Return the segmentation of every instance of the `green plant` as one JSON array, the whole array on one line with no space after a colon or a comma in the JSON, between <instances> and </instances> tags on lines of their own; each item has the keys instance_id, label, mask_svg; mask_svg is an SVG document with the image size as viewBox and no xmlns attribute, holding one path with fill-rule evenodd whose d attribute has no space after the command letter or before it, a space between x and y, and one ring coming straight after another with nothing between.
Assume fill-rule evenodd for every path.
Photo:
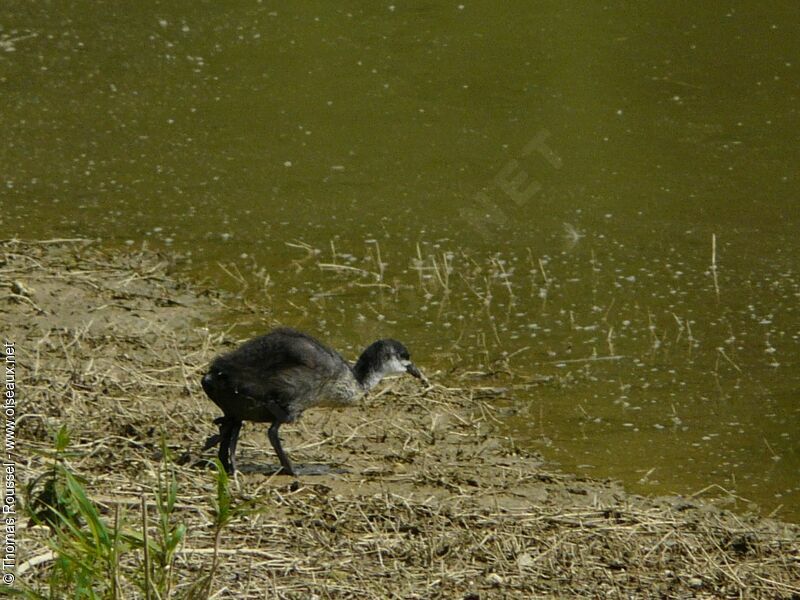
<instances>
[{"instance_id":1,"label":"green plant","mask_svg":"<svg viewBox=\"0 0 800 600\"><path fill-rule=\"evenodd\" d=\"M88 497L83 486L71 472L61 465L59 468L66 482L69 493L69 501L77 506L78 521L64 514L62 521L62 527L58 528L55 540L50 542L57 553L56 566L50 588L52 592L60 588L74 588L74 598L118 598L120 580L119 569L119 559L130 547L130 543L138 541L135 537L127 536L123 539L120 527L111 528L101 517L97 507Z\"/></svg>"},{"instance_id":2,"label":"green plant","mask_svg":"<svg viewBox=\"0 0 800 600\"><path fill-rule=\"evenodd\" d=\"M55 483L49 482L44 488L48 490L57 490L58 495L46 514L46 521L54 533L47 541L55 558L48 579L48 593L41 593L30 588L23 590L23 595L29 598L46 599L62 598L68 590L70 598L83 599L118 598L121 582L119 558L139 543L137 537L129 534L124 534L119 526L117 513L114 526L110 526L101 516L97 505L89 499L81 481L62 464L57 464L53 473Z\"/></svg>"},{"instance_id":3,"label":"green plant","mask_svg":"<svg viewBox=\"0 0 800 600\"><path fill-rule=\"evenodd\" d=\"M128 522L120 504L114 505L113 522L103 514L104 509L90 498L87 492L87 482L72 472L68 465L70 438L67 428L63 427L54 436L54 451L40 453L52 461L52 467L27 487L27 512L33 523L48 526L52 533L47 542L53 558L45 583L40 589L26 584L14 593L33 600L52 600L64 598L83 600L113 600L124 597L123 590L138 589L143 598L163 600L175 597L174 584L177 578L175 558L187 534L187 528L177 517L178 483L166 444L162 441L163 460L158 471L158 480L155 495L156 520L152 527L148 521L153 505L148 506L146 496L141 497L141 524ZM216 493L212 499L214 538L213 561L208 574L179 596L189 599L210 597L219 562L219 549L223 531L234 519L250 509L250 502L235 506L231 495L229 477L220 463L216 461Z\"/></svg>"},{"instance_id":4,"label":"green plant","mask_svg":"<svg viewBox=\"0 0 800 600\"><path fill-rule=\"evenodd\" d=\"M71 439L66 426L62 426L53 436L54 450L45 452L39 451L35 452L52 461L52 467L42 475L29 482L26 488L26 504L30 517L34 524L46 525L52 528L58 528L62 521L61 517L66 516L72 519L76 518L75 508L68 500L69 496L65 480L61 475L59 469L70 455L68 449Z\"/></svg>"},{"instance_id":5,"label":"green plant","mask_svg":"<svg viewBox=\"0 0 800 600\"><path fill-rule=\"evenodd\" d=\"M227 528L234 519L252 513L255 509L255 500L249 500L234 506L230 490L230 478L219 460L215 458L214 462L216 470L216 497L212 499L213 510L214 548L212 563L209 573L196 584L187 594L187 598L208 598L218 569L220 545L223 531Z\"/></svg>"},{"instance_id":6,"label":"green plant","mask_svg":"<svg viewBox=\"0 0 800 600\"><path fill-rule=\"evenodd\" d=\"M182 523L175 522L175 508L177 497L177 482L167 446L165 441L162 437L162 454L164 458L161 467L158 472L158 484L155 496L158 515L157 528L157 536L149 545L149 555L152 556L155 573L148 572L145 581L150 582L154 585L157 597L162 598L170 598L174 576L174 567L175 555L186 534L186 526ZM144 569L150 569L149 559L144 565Z\"/></svg>"},{"instance_id":7,"label":"green plant","mask_svg":"<svg viewBox=\"0 0 800 600\"><path fill-rule=\"evenodd\" d=\"M215 458L214 462L216 469L216 496L213 501L214 529L214 550L211 567L208 574L204 577L190 590L189 598L203 598L209 596L218 567L219 561L219 549L222 532L232 519L245 509L245 506L234 510L229 487L229 476L219 460Z\"/></svg>"},{"instance_id":8,"label":"green plant","mask_svg":"<svg viewBox=\"0 0 800 600\"><path fill-rule=\"evenodd\" d=\"M47 593L41 593L30 587L23 588L19 593L28 598L62 598L64 590L71 590L71 597L79 599L117 598L119 589L119 558L130 546L131 536L123 537L118 526L110 527L101 517L100 510L87 496L84 482L66 467L67 458L76 455L68 450L71 441L68 429L63 425L53 436L54 451L39 452L53 463L46 473L30 482L26 488L26 509L32 523L49 527L52 533L47 542L54 557L54 561L48 577Z\"/></svg>"}]
</instances>

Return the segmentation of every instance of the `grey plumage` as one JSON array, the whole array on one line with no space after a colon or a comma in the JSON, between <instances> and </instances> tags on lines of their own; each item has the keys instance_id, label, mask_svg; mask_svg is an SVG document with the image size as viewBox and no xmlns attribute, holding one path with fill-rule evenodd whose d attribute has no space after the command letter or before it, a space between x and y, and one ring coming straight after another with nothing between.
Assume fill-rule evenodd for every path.
<instances>
[{"instance_id":1,"label":"grey plumage","mask_svg":"<svg viewBox=\"0 0 800 600\"><path fill-rule=\"evenodd\" d=\"M206 442L205 450L219 442L219 458L226 470L232 472L236 470L235 452L242 421L270 422L269 438L285 473L294 474L293 468L281 445L277 430L281 424L294 422L306 409L316 406L346 406L356 402L384 376L391 373L406 372L418 378L423 377L411 361L406 347L394 340L379 340L368 347L353 367L343 357L311 336L289 328L279 328L266 335L254 338L234 350L215 359L202 379L202 387L211 400L223 411L223 416L215 420L221 431Z\"/></svg>"}]
</instances>

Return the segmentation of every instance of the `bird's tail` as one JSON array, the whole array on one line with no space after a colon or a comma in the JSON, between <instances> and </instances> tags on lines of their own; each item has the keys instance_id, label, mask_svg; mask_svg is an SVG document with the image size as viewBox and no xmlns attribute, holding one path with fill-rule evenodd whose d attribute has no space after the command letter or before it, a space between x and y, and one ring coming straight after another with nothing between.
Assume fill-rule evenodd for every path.
<instances>
[{"instance_id":1,"label":"bird's tail","mask_svg":"<svg viewBox=\"0 0 800 600\"><path fill-rule=\"evenodd\" d=\"M214 392L217 387L218 374L216 374L212 371L208 371L202 378L201 381L201 385L203 389L208 396L213 398Z\"/></svg>"},{"instance_id":2,"label":"bird's tail","mask_svg":"<svg viewBox=\"0 0 800 600\"><path fill-rule=\"evenodd\" d=\"M224 376L221 372L217 372L210 370L201 378L201 386L210 399L217 403L217 399L225 380ZM214 434L207 439L203 447L203 452L219 444L221 437L221 432L223 424L226 420L225 416L214 419L214 423L220 427L220 434Z\"/></svg>"}]
</instances>

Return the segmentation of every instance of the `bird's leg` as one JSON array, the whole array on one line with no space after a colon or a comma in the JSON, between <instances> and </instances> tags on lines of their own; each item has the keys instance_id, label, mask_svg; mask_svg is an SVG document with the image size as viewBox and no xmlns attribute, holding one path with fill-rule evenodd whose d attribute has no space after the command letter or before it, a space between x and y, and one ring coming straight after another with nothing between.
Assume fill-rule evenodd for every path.
<instances>
[{"instance_id":1,"label":"bird's leg","mask_svg":"<svg viewBox=\"0 0 800 600\"><path fill-rule=\"evenodd\" d=\"M221 437L219 433L213 435L208 437L201 451L204 452L217 445L220 441ZM223 423L226 419L226 417L219 417L214 419L213 423L217 425L221 428Z\"/></svg>"},{"instance_id":2,"label":"bird's leg","mask_svg":"<svg viewBox=\"0 0 800 600\"><path fill-rule=\"evenodd\" d=\"M268 431L268 437L278 457L282 467L282 472L291 476L296 476L291 462L282 447L278 432L280 425L290 421L289 415L282 406L273 400L268 402L268 410L272 413L274 420Z\"/></svg>"},{"instance_id":3,"label":"bird's leg","mask_svg":"<svg viewBox=\"0 0 800 600\"><path fill-rule=\"evenodd\" d=\"M201 451L204 452L215 446L219 443L221 438L219 434L212 434L206 441Z\"/></svg>"},{"instance_id":4,"label":"bird's leg","mask_svg":"<svg viewBox=\"0 0 800 600\"><path fill-rule=\"evenodd\" d=\"M296 476L291 463L288 457L282 448L278 432L278 430L282 422L276 420L270 427L268 431L268 437L278 457L282 467L282 472L291 476Z\"/></svg>"},{"instance_id":5,"label":"bird's leg","mask_svg":"<svg viewBox=\"0 0 800 600\"><path fill-rule=\"evenodd\" d=\"M218 453L219 460L226 472L230 474L233 473L231 464L229 459L230 455L230 447L233 429L236 422L230 419L222 419L219 424L220 430L220 445Z\"/></svg>"},{"instance_id":6,"label":"bird's leg","mask_svg":"<svg viewBox=\"0 0 800 600\"><path fill-rule=\"evenodd\" d=\"M235 457L238 439L242 425L242 421L234 421L231 426L229 445L230 470L231 474L236 473L236 459Z\"/></svg>"}]
</instances>

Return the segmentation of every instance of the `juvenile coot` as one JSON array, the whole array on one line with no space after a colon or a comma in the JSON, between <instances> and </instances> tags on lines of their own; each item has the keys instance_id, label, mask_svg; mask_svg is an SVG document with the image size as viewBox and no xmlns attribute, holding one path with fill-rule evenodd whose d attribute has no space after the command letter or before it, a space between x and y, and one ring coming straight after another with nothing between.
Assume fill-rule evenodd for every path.
<instances>
[{"instance_id":1,"label":"juvenile coot","mask_svg":"<svg viewBox=\"0 0 800 600\"><path fill-rule=\"evenodd\" d=\"M203 450L208 449L219 443L219 460L230 474L236 471L235 452L242 421L271 422L268 437L280 461L283 474L295 475L292 465L281 445L278 430L281 424L294 422L306 409L316 406L346 406L354 403L385 376L394 373L407 373L422 380L422 374L411 361L408 350L400 342L390 339L379 340L367 347L353 366L334 351L307 334L288 328L279 328L268 334L254 338L234 350L215 359L201 381L204 391L224 413L213 422L219 426L219 434L210 437Z\"/></svg>"}]
</instances>

